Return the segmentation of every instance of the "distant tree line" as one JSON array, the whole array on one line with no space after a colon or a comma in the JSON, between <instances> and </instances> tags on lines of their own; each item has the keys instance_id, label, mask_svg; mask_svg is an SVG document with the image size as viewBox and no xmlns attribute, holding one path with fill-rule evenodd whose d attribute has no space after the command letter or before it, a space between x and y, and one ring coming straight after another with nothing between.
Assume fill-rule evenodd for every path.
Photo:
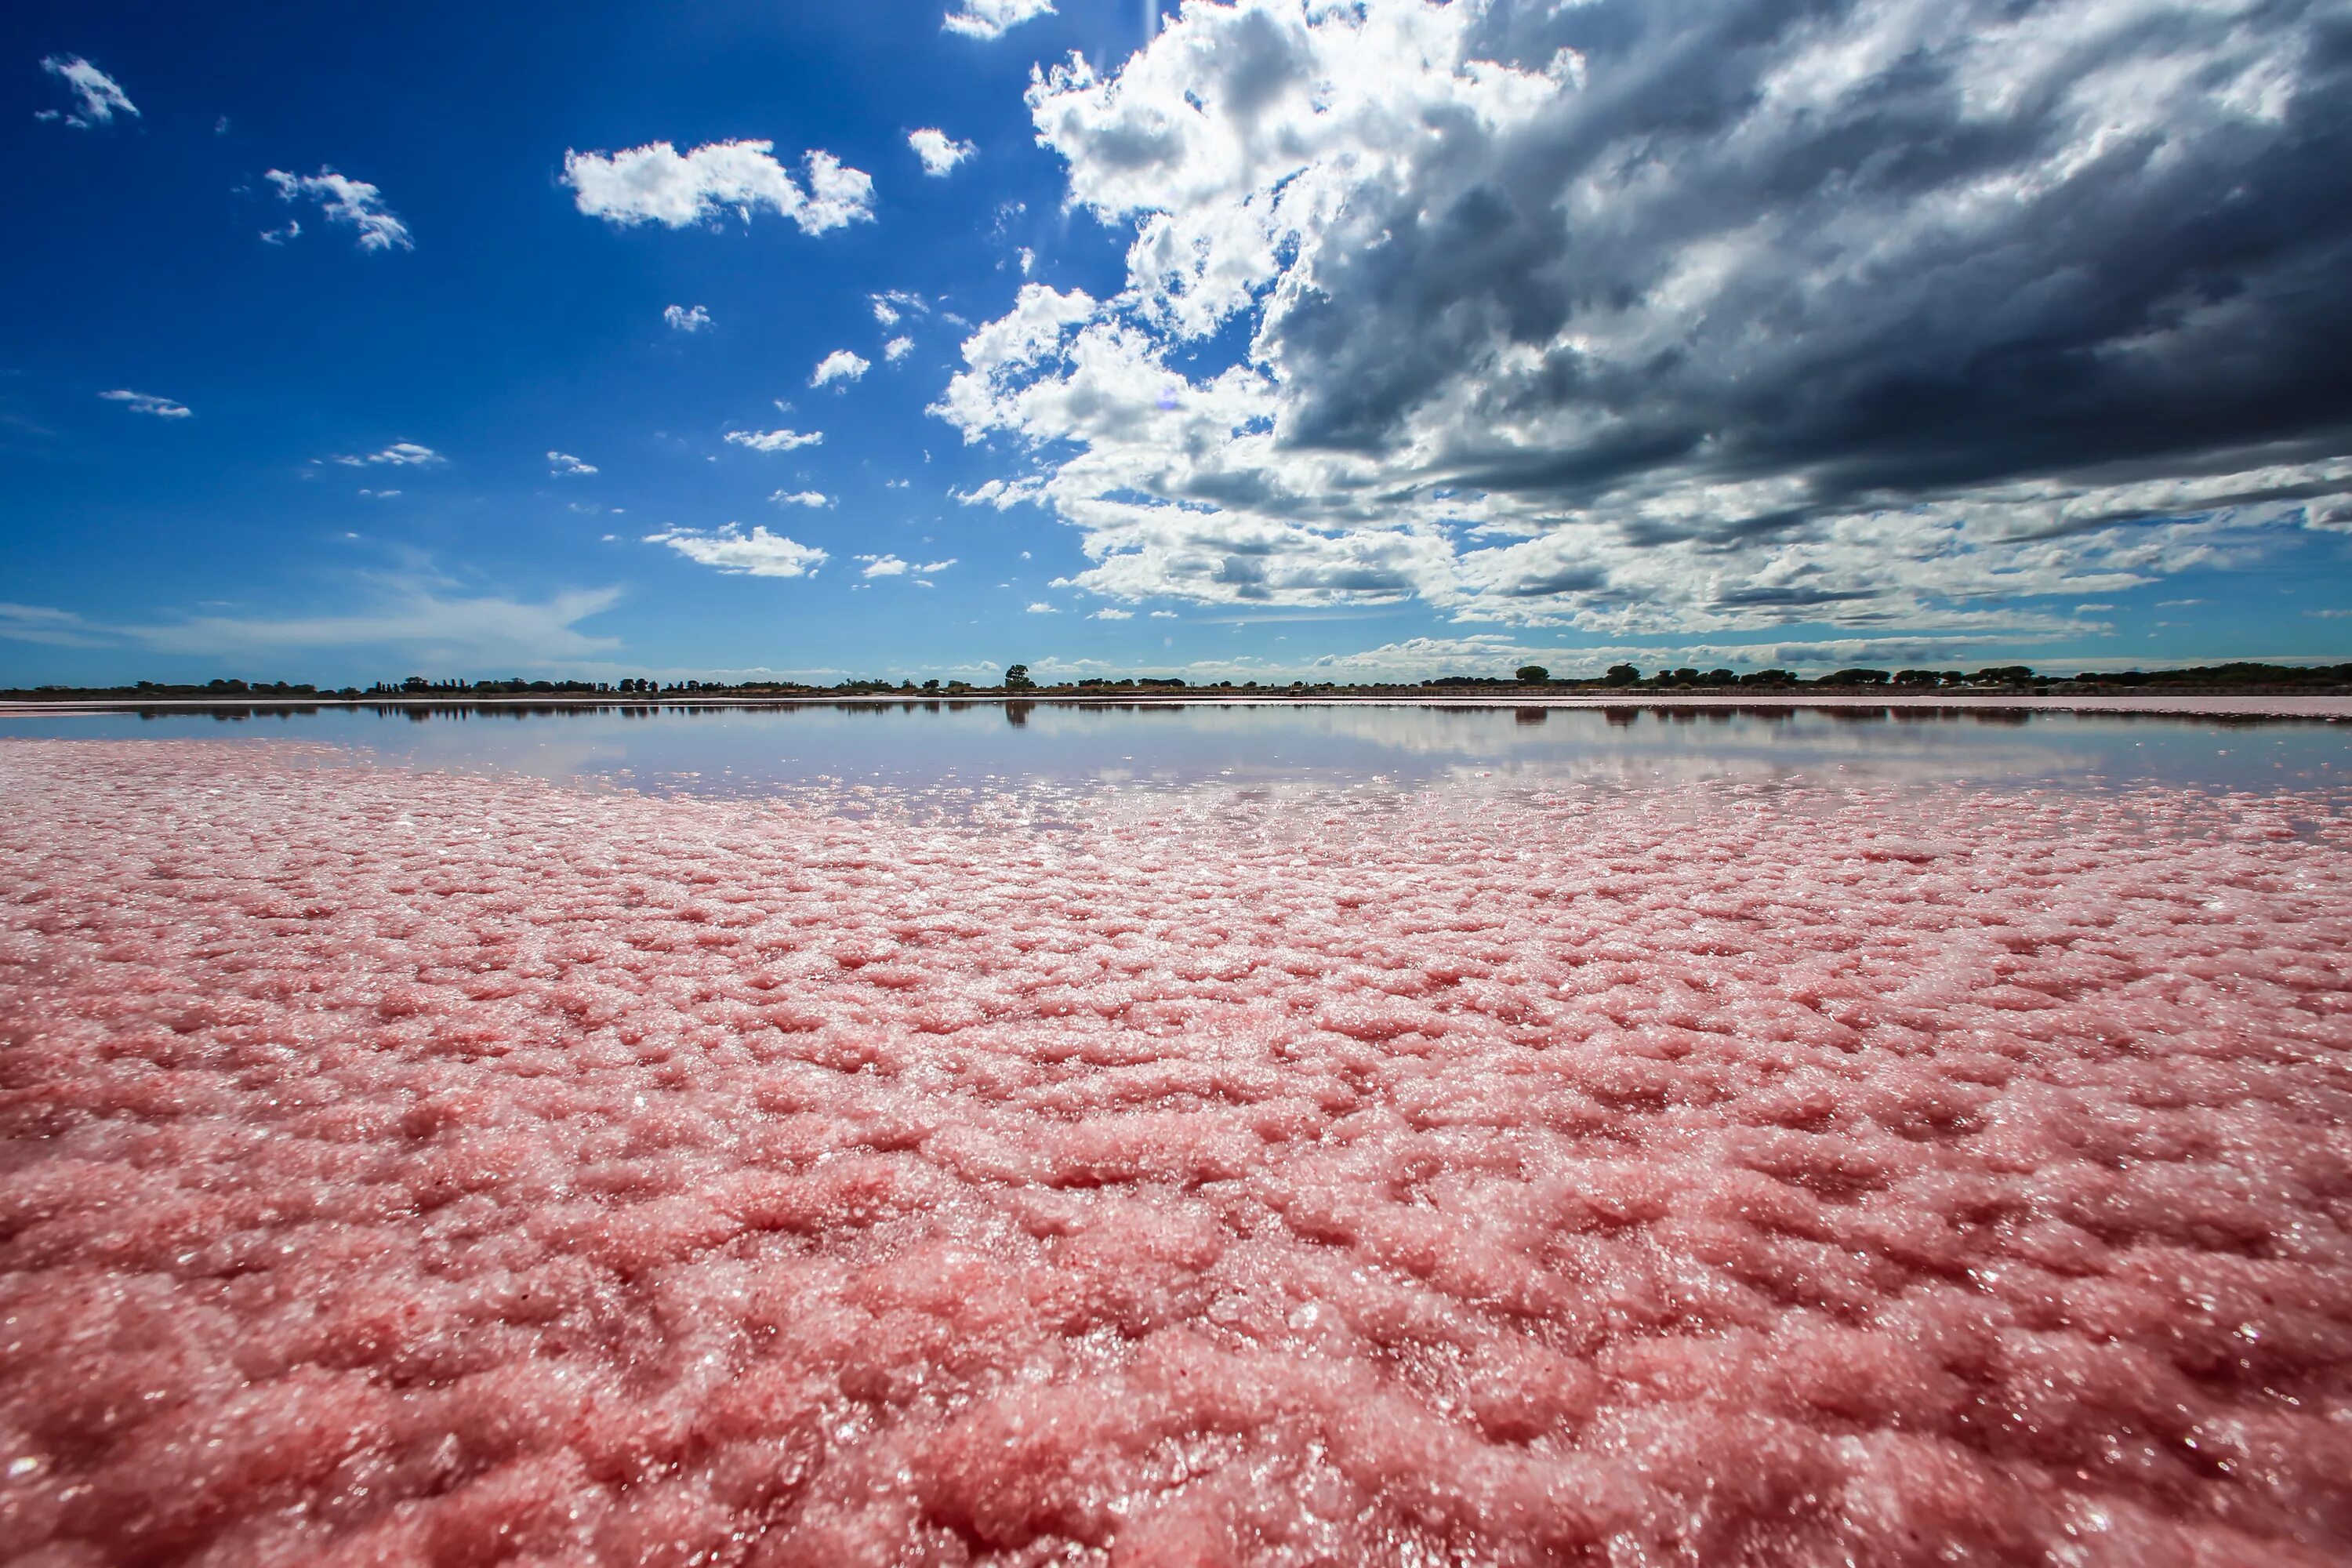
<instances>
[{"instance_id":1,"label":"distant tree line","mask_svg":"<svg viewBox=\"0 0 2352 1568\"><path fill-rule=\"evenodd\" d=\"M1492 689L1574 691L1847 689L2092 692L2148 689L2329 690L2352 687L2352 664L2299 666L2237 662L2169 669L2049 674L2022 664L1958 669L1847 668L1809 679L1785 668L1671 668L1645 674L1632 663L1612 664L1601 673L1556 677L1544 665L1522 665L1510 676L1445 676L1420 681L1380 682L1237 681L1193 682L1177 676L1087 677L1061 682L1040 681L1025 664L1011 664L994 687L961 679L852 678L826 686L782 680L660 679L649 677L614 680L497 679L474 680L409 676L361 688L216 678L201 683L137 682L129 686L0 688L0 698L16 700L467 700L531 696L649 700L808 696L941 697L1050 693L1093 696L1113 693L1393 694Z\"/></svg>"}]
</instances>

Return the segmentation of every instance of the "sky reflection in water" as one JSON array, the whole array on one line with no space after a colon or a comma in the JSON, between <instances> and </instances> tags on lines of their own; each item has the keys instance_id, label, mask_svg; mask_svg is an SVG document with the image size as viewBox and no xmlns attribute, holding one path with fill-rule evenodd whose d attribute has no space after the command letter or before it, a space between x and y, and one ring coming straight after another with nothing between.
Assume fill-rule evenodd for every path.
<instances>
[{"instance_id":1,"label":"sky reflection in water","mask_svg":"<svg viewBox=\"0 0 2352 1568\"><path fill-rule=\"evenodd\" d=\"M1448 708L1406 705L1192 705L1082 707L1054 704L897 703L755 710L326 710L291 713L238 710L0 719L0 736L310 741L351 748L408 765L513 772L668 793L737 795L822 783L910 788L1018 784L1172 787L1196 784L1423 786L1439 781L1484 779L1493 785L1616 784L1629 787L1690 780L1788 781L1873 786L1966 784L2108 788L2156 784L2263 791L2344 782L2352 726L2308 722L1950 710Z\"/></svg>"}]
</instances>

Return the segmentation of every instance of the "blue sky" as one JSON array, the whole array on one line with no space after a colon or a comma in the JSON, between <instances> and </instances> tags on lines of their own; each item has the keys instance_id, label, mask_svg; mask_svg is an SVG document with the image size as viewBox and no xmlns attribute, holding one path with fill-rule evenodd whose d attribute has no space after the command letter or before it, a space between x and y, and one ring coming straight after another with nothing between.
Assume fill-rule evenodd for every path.
<instances>
[{"instance_id":1,"label":"blue sky","mask_svg":"<svg viewBox=\"0 0 2352 1568\"><path fill-rule=\"evenodd\" d=\"M805 6L771 4L314 11L28 4L0 20L12 310L0 334L0 681L540 675L983 676L1017 658L1050 671L1391 677L1610 662L2043 664L2352 657L2352 478L2344 380L2343 68L2315 47L2320 15L2289 6L2155 31L2123 0L2047 6L2095 47L2038 96L2037 38L1862 0L1757 32L1759 5L1431 5L1176 7L991 0L950 28L941 4ZM1919 174L1900 154L1954 146L1956 128L2009 150ZM811 384L838 353L864 368ZM1703 91L1673 73L1712 58Z\"/></svg>"}]
</instances>

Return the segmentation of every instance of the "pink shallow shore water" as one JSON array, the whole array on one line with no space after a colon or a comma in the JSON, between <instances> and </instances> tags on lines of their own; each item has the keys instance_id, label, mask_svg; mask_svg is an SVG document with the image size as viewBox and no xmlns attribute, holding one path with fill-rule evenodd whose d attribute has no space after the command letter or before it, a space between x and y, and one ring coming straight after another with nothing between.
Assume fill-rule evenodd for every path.
<instances>
[{"instance_id":1,"label":"pink shallow shore water","mask_svg":"<svg viewBox=\"0 0 2352 1568\"><path fill-rule=\"evenodd\" d=\"M353 766L299 746L15 742L0 752L0 1556L18 1564L567 1563L2319 1563L2352 1560L2352 844L2340 799L2155 791L2082 797L1674 786L1653 792L1095 800L1039 817L1014 797L956 816L586 794L533 782Z\"/></svg>"}]
</instances>

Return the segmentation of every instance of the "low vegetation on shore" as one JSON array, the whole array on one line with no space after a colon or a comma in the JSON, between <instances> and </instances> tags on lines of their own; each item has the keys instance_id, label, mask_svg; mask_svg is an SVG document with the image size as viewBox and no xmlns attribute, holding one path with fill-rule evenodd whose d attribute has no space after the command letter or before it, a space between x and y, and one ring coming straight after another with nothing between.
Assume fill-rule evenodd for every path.
<instances>
[{"instance_id":1,"label":"low vegetation on shore","mask_svg":"<svg viewBox=\"0 0 2352 1568\"><path fill-rule=\"evenodd\" d=\"M2179 668L2054 674L2019 665L1961 670L1848 668L1808 678L1785 669L1662 668L1647 673L1623 663L1599 674L1554 674L1542 666L1522 666L1512 677L1447 676L1406 682L1192 681L1178 676L1096 677L1060 681L1037 679L1024 664L1011 666L998 683L982 685L961 679L853 679L828 685L776 680L625 678L617 680L428 679L420 675L359 687L218 679L201 683L139 681L131 685L0 689L0 701L298 700L364 702L536 698L809 698L898 696L906 698L1163 696L1209 697L1350 696L1400 697L1538 692L1571 694L1599 691L1981 691L2071 694L2120 691L2344 693L2352 690L2352 664L2298 666L2235 662Z\"/></svg>"}]
</instances>

